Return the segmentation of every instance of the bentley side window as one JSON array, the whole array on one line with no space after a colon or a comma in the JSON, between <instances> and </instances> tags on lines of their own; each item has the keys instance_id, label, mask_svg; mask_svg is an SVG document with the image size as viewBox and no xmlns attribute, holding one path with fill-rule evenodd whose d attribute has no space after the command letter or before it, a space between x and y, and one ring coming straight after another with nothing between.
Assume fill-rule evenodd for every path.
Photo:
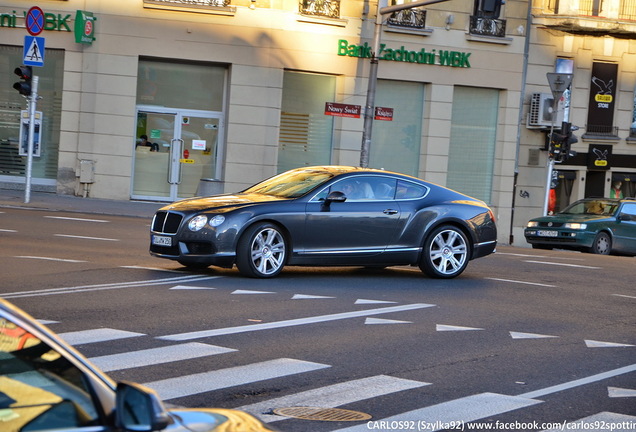
<instances>
[{"instance_id":1,"label":"bentley side window","mask_svg":"<svg viewBox=\"0 0 636 432\"><path fill-rule=\"evenodd\" d=\"M99 417L85 382L83 373L64 357L45 343L14 323L4 318L0 318L0 423L4 432L29 432L79 428L99 424Z\"/></svg>"}]
</instances>

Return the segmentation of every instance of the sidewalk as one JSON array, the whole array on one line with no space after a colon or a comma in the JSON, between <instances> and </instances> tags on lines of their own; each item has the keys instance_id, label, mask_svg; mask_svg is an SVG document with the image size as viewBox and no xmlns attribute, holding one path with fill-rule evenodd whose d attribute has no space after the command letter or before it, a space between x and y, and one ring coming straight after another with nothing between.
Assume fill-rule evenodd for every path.
<instances>
[{"instance_id":1,"label":"sidewalk","mask_svg":"<svg viewBox=\"0 0 636 432\"><path fill-rule=\"evenodd\" d=\"M69 195L60 195L53 193L31 191L29 203L25 203L25 190L0 189L0 208L15 208L44 209L54 211L81 212L82 213L152 218L157 209L167 204L160 202L133 201L127 200L112 200L92 198L86 198Z\"/></svg>"}]
</instances>

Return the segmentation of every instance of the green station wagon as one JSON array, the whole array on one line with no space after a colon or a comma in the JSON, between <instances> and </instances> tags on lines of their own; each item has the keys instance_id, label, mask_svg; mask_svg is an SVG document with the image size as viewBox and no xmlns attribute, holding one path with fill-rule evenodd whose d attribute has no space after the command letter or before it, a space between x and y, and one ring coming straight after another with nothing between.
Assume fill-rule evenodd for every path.
<instances>
[{"instance_id":1,"label":"green station wagon","mask_svg":"<svg viewBox=\"0 0 636 432\"><path fill-rule=\"evenodd\" d=\"M577 250L599 254L619 254L636 255L636 199L587 198L575 202L560 212L554 215L535 218L529 221L524 233L527 242L531 244L533 248L546 249L556 248Z\"/></svg>"}]
</instances>

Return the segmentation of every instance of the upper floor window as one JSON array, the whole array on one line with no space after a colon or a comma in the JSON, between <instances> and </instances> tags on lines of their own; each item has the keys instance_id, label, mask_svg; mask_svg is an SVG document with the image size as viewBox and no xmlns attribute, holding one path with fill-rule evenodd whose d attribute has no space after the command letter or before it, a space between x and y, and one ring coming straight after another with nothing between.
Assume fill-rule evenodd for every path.
<instances>
[{"instance_id":1,"label":"upper floor window","mask_svg":"<svg viewBox=\"0 0 636 432\"><path fill-rule=\"evenodd\" d=\"M299 10L300 14L319 16L330 18L340 18L340 0L299 0Z\"/></svg>"},{"instance_id":2,"label":"upper floor window","mask_svg":"<svg viewBox=\"0 0 636 432\"><path fill-rule=\"evenodd\" d=\"M470 22L469 33L475 35L492 36L502 38L505 36L506 26L506 21L499 18L501 11L501 7L504 2L503 0L474 0L474 13L470 18Z\"/></svg>"}]
</instances>

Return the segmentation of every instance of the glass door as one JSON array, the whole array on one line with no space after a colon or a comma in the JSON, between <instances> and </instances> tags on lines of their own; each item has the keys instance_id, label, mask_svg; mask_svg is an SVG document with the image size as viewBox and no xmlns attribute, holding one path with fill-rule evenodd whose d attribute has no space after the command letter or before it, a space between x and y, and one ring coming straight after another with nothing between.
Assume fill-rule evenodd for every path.
<instances>
[{"instance_id":1,"label":"glass door","mask_svg":"<svg viewBox=\"0 0 636 432\"><path fill-rule=\"evenodd\" d=\"M201 181L217 180L220 175L219 145L220 140L221 114L211 112L157 108L138 108L132 189L131 198L136 199L146 199L167 201L196 196Z\"/></svg>"}]
</instances>

